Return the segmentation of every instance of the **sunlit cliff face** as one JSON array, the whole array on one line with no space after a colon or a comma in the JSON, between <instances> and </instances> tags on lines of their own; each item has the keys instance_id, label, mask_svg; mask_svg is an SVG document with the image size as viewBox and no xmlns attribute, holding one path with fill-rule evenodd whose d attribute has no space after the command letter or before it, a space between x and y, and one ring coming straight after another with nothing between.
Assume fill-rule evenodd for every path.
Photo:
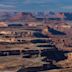
<instances>
[{"instance_id":1,"label":"sunlit cliff face","mask_svg":"<svg viewBox=\"0 0 72 72\"><path fill-rule=\"evenodd\" d=\"M0 27L7 27L7 24L4 22L0 22Z\"/></svg>"},{"instance_id":2,"label":"sunlit cliff face","mask_svg":"<svg viewBox=\"0 0 72 72\"><path fill-rule=\"evenodd\" d=\"M3 35L8 34L12 34L12 32L10 31L0 31L0 34L5 34Z\"/></svg>"},{"instance_id":3,"label":"sunlit cliff face","mask_svg":"<svg viewBox=\"0 0 72 72\"><path fill-rule=\"evenodd\" d=\"M63 24L64 25L55 25L55 28L59 30L59 29L65 31L63 30L67 30L71 29L71 25L67 25Z\"/></svg>"},{"instance_id":4,"label":"sunlit cliff face","mask_svg":"<svg viewBox=\"0 0 72 72\"><path fill-rule=\"evenodd\" d=\"M14 38L0 38L0 42L16 42L16 39Z\"/></svg>"}]
</instances>

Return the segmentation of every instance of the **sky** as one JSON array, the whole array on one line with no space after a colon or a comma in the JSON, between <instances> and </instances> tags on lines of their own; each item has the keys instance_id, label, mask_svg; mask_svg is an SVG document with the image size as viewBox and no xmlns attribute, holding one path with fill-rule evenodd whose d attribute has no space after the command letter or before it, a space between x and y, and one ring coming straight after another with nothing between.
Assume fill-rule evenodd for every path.
<instances>
[{"instance_id":1,"label":"sky","mask_svg":"<svg viewBox=\"0 0 72 72\"><path fill-rule=\"evenodd\" d=\"M41 12L39 11L43 12L47 12L51 11L56 12L72 12L72 0L0 0L0 11L12 11L10 12L15 11L20 11L24 12L22 11L29 12Z\"/></svg>"}]
</instances>

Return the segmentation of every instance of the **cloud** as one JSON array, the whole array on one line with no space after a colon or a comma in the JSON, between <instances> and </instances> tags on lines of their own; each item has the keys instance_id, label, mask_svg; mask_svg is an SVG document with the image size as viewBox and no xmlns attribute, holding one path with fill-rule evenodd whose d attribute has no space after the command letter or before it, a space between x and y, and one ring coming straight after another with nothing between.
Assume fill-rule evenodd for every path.
<instances>
[{"instance_id":1,"label":"cloud","mask_svg":"<svg viewBox=\"0 0 72 72\"><path fill-rule=\"evenodd\" d=\"M17 10L16 9L8 8L0 8L0 12L16 12Z\"/></svg>"},{"instance_id":2,"label":"cloud","mask_svg":"<svg viewBox=\"0 0 72 72\"><path fill-rule=\"evenodd\" d=\"M16 11L16 7L14 5L4 4L0 4L0 12L3 11L11 11L9 12L13 11Z\"/></svg>"},{"instance_id":3,"label":"cloud","mask_svg":"<svg viewBox=\"0 0 72 72\"><path fill-rule=\"evenodd\" d=\"M34 9L35 11L40 11L41 10L41 11L47 11L47 10L50 10L50 11L66 11L67 10L67 11L70 11L71 10L72 11L72 6L70 6L70 5L72 5L72 0L67 0L67 1L66 0L0 0L0 9L1 11L8 11L9 10L9 11L15 11L16 10L16 11L25 11L26 10L26 11L33 11ZM68 6L69 5L69 6Z\"/></svg>"},{"instance_id":4,"label":"cloud","mask_svg":"<svg viewBox=\"0 0 72 72\"><path fill-rule=\"evenodd\" d=\"M0 7L9 8L14 8L16 6L10 5L0 4Z\"/></svg>"},{"instance_id":5,"label":"cloud","mask_svg":"<svg viewBox=\"0 0 72 72\"><path fill-rule=\"evenodd\" d=\"M24 2L22 3L27 4L38 3L45 3L52 2L52 0L24 0Z\"/></svg>"},{"instance_id":6,"label":"cloud","mask_svg":"<svg viewBox=\"0 0 72 72\"><path fill-rule=\"evenodd\" d=\"M62 6L64 7L60 7L63 9L72 9L72 6Z\"/></svg>"}]
</instances>

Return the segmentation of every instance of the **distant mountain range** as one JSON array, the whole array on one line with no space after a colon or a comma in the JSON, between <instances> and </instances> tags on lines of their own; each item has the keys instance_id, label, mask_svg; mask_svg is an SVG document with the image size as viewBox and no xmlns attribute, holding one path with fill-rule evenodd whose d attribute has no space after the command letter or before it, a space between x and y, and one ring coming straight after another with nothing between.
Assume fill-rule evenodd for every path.
<instances>
[{"instance_id":1,"label":"distant mountain range","mask_svg":"<svg viewBox=\"0 0 72 72\"><path fill-rule=\"evenodd\" d=\"M65 13L61 12L57 13L51 12L45 13L41 12L35 13L31 13L27 12L29 13L23 12L0 12L0 21L5 21L9 20L10 21L20 20L24 20L28 19L26 20L30 19L34 19L32 18L36 19L39 18L37 19L42 18L44 18L42 19L47 18L51 20L62 20L60 19L68 20L72 20L72 13Z\"/></svg>"}]
</instances>

